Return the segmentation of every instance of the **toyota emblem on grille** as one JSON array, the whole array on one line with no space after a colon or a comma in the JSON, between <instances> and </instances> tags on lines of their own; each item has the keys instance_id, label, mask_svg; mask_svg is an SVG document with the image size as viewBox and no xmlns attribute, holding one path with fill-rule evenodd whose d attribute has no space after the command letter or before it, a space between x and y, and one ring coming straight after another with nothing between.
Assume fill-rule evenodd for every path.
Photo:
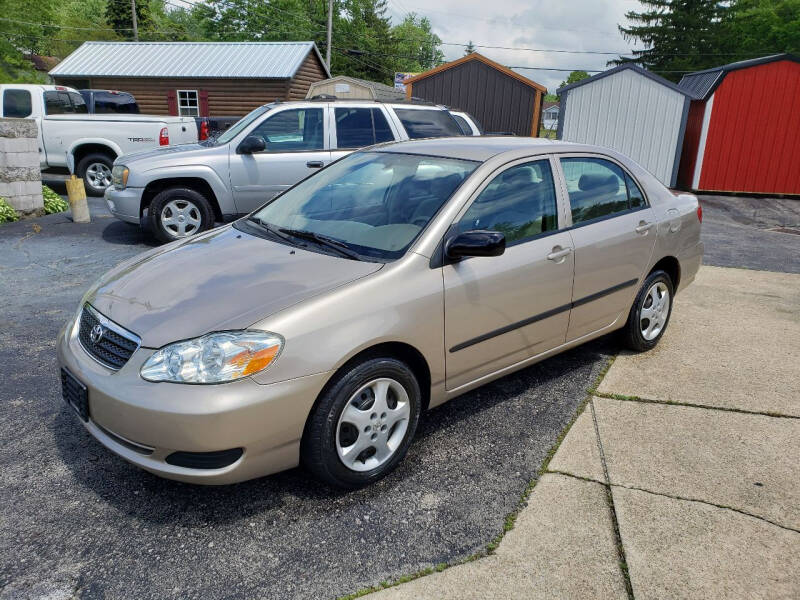
<instances>
[{"instance_id":1,"label":"toyota emblem on grille","mask_svg":"<svg viewBox=\"0 0 800 600\"><path fill-rule=\"evenodd\" d=\"M91 330L90 335L90 339L93 344L97 344L102 338L105 333L105 329L101 324L96 324Z\"/></svg>"}]
</instances>

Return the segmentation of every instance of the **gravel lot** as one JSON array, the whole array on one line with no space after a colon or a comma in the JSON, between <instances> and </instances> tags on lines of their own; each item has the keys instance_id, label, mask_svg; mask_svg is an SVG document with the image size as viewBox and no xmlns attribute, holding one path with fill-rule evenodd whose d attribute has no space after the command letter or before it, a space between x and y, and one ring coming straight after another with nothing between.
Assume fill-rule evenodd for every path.
<instances>
[{"instance_id":1,"label":"gravel lot","mask_svg":"<svg viewBox=\"0 0 800 600\"><path fill-rule=\"evenodd\" d=\"M74 225L62 214L5 226L0 231L0 293L0 374L5 382L0 395L5 410L0 433L0 597L95 598L235 598L330 598L441 562L457 560L485 547L502 529L504 516L515 508L521 494L610 355L618 349L614 339L605 338L505 378L427 413L407 459L395 473L370 489L344 493L319 486L298 470L226 488L195 487L156 478L116 458L91 438L61 400L54 356L54 339L91 281L111 266L152 244L136 228L109 218L99 201L93 201L96 219L89 225ZM741 223L707 200L704 233L710 263L786 270L799 269L800 236L763 231L762 221Z\"/></svg>"}]
</instances>

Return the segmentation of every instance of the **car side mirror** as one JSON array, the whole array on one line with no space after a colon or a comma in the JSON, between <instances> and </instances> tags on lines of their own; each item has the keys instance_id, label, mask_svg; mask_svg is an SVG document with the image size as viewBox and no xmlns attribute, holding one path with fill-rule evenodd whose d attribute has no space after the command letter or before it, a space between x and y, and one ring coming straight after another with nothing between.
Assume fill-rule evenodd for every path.
<instances>
[{"instance_id":1,"label":"car side mirror","mask_svg":"<svg viewBox=\"0 0 800 600\"><path fill-rule=\"evenodd\" d=\"M266 142L261 136L247 136L239 145L237 151L240 154L251 154L261 152L266 149Z\"/></svg>"},{"instance_id":2,"label":"car side mirror","mask_svg":"<svg viewBox=\"0 0 800 600\"><path fill-rule=\"evenodd\" d=\"M448 240L445 245L445 253L448 258L456 260L466 257L477 256L481 256L485 257L502 255L505 251L506 243L505 237L503 233L495 231L479 230L474 230L458 234Z\"/></svg>"}]
</instances>

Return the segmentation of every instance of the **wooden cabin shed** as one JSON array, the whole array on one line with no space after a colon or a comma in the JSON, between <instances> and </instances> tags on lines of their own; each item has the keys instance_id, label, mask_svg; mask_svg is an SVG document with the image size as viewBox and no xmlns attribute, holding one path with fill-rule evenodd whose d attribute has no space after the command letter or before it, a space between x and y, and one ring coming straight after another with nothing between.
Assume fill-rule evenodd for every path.
<instances>
[{"instance_id":1,"label":"wooden cabin shed","mask_svg":"<svg viewBox=\"0 0 800 600\"><path fill-rule=\"evenodd\" d=\"M405 80L407 98L418 98L468 112L482 124L484 131L491 133L509 133L522 136L538 136L543 96L547 91L545 87L477 53L473 53Z\"/></svg>"},{"instance_id":2,"label":"wooden cabin shed","mask_svg":"<svg viewBox=\"0 0 800 600\"><path fill-rule=\"evenodd\" d=\"M699 191L711 191L800 195L800 57L787 54L779 54L730 64L686 75L679 83L680 88L696 97L690 108L679 179L682 187Z\"/></svg>"},{"instance_id":3,"label":"wooden cabin shed","mask_svg":"<svg viewBox=\"0 0 800 600\"><path fill-rule=\"evenodd\" d=\"M310 42L86 42L49 72L56 84L78 88L111 89L124 91L134 94L142 113L190 116L220 116L241 117L260 105L277 100L303 100L310 86L317 81L329 78L330 74L315 44Z\"/></svg>"},{"instance_id":4,"label":"wooden cabin shed","mask_svg":"<svg viewBox=\"0 0 800 600\"><path fill-rule=\"evenodd\" d=\"M676 185L683 144L686 121L693 96L673 83L634 64L625 64L559 89L560 107L557 137L562 140L604 146L629 156L648 170L667 187Z\"/></svg>"},{"instance_id":5,"label":"wooden cabin shed","mask_svg":"<svg viewBox=\"0 0 800 600\"><path fill-rule=\"evenodd\" d=\"M349 99L365 99L391 102L405 99L405 92L385 84L347 76L338 76L312 83L306 95L307 99L320 95L327 95Z\"/></svg>"}]
</instances>

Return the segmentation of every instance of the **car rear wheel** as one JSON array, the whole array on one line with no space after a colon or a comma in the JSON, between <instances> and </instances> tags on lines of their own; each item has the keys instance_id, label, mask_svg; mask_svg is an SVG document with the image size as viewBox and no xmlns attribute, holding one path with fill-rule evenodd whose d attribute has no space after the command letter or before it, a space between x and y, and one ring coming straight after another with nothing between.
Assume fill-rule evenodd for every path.
<instances>
[{"instance_id":1,"label":"car rear wheel","mask_svg":"<svg viewBox=\"0 0 800 600\"><path fill-rule=\"evenodd\" d=\"M671 315L672 301L674 294L672 280L666 272L659 270L651 273L644 282L632 306L624 332L626 344L635 351L645 351L653 348L662 337L667 327Z\"/></svg>"},{"instance_id":2,"label":"car rear wheel","mask_svg":"<svg viewBox=\"0 0 800 600\"><path fill-rule=\"evenodd\" d=\"M112 184L112 174L113 158L103 153L93 153L87 155L80 160L77 166L77 175L83 179L87 194L94 196L102 196L107 188Z\"/></svg>"},{"instance_id":3,"label":"car rear wheel","mask_svg":"<svg viewBox=\"0 0 800 600\"><path fill-rule=\"evenodd\" d=\"M214 214L209 202L203 195L193 189L177 187L162 191L153 198L148 210L148 219L152 233L159 241L168 242L195 235L212 227L214 222Z\"/></svg>"},{"instance_id":4,"label":"car rear wheel","mask_svg":"<svg viewBox=\"0 0 800 600\"><path fill-rule=\"evenodd\" d=\"M421 404L421 392L415 376L405 363L393 358L374 358L355 365L336 379L323 394L309 419L301 446L301 458L304 465L319 479L336 487L355 488L370 484L388 474L404 457L411 443L418 423Z\"/></svg>"}]
</instances>

